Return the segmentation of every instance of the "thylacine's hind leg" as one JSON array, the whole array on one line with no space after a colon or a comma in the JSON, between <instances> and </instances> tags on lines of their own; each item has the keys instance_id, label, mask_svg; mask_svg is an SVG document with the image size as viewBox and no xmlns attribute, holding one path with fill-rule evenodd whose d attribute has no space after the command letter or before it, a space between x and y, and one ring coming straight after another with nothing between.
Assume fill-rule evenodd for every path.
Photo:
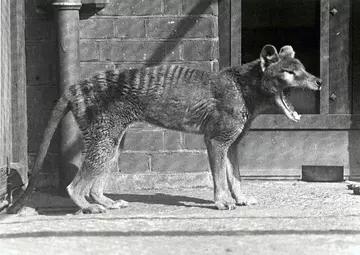
<instances>
[{"instance_id":1,"label":"thylacine's hind leg","mask_svg":"<svg viewBox=\"0 0 360 255\"><path fill-rule=\"evenodd\" d=\"M97 123L89 128L89 132L84 134L85 146L85 157L84 162L80 170L67 188L69 195L84 213L101 213L106 211L106 208L116 208L116 203L103 195L103 187L111 168L115 166L117 157L117 152L121 137L125 129L120 126L110 125L106 127L109 124L103 123L100 125ZM89 195L95 202L94 204L90 204L86 199Z\"/></svg>"},{"instance_id":2,"label":"thylacine's hind leg","mask_svg":"<svg viewBox=\"0 0 360 255\"><path fill-rule=\"evenodd\" d=\"M68 185L67 190L71 198L80 209L83 213L101 213L107 211L103 206L96 204L90 204L85 198L89 196L89 192L92 185L94 176L91 174L89 174L89 169L93 169L90 162L86 158L82 166L71 183Z\"/></svg>"},{"instance_id":3,"label":"thylacine's hind leg","mask_svg":"<svg viewBox=\"0 0 360 255\"><path fill-rule=\"evenodd\" d=\"M115 201L107 197L103 194L104 190L104 187L108 179L109 175L113 169L118 169L118 164L119 150L118 146L116 146L116 150L112 157L106 162L102 165L103 170L99 176L94 180L90 189L90 193L89 194L90 196L95 202L96 203L101 205L108 209L117 209L125 207L129 206L128 202L127 202L123 200L119 200ZM120 142L124 132L120 135L119 142Z\"/></svg>"}]
</instances>

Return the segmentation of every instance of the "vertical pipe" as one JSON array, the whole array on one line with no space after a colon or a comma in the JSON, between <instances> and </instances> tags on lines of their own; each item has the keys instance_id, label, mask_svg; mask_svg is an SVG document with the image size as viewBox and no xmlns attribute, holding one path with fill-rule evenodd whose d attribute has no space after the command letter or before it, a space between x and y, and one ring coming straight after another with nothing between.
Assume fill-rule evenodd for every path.
<instances>
[{"instance_id":1,"label":"vertical pipe","mask_svg":"<svg viewBox=\"0 0 360 255\"><path fill-rule=\"evenodd\" d=\"M79 61L79 12L81 5L81 0L56 0L52 5L54 9L55 19L57 26L58 67L58 78L59 90L61 94L70 86L76 83L79 79L80 66ZM65 192L65 188L72 180L81 165L81 148L82 146L78 128L72 115L73 114L68 114L63 120L61 124L61 141L60 148L61 158L59 176L60 181L59 186L59 190Z\"/></svg>"}]
</instances>

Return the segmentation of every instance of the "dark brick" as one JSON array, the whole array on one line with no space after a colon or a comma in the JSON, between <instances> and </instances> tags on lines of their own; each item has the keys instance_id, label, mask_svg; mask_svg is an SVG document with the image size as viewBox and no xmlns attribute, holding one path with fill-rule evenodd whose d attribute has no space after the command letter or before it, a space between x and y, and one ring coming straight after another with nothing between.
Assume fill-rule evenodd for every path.
<instances>
[{"instance_id":1,"label":"dark brick","mask_svg":"<svg viewBox=\"0 0 360 255\"><path fill-rule=\"evenodd\" d=\"M27 88L27 103L28 109L46 109L50 110L54 107L54 103L58 98L58 88L54 86L30 86L28 87Z\"/></svg>"},{"instance_id":2,"label":"dark brick","mask_svg":"<svg viewBox=\"0 0 360 255\"><path fill-rule=\"evenodd\" d=\"M181 52L182 46L183 45L177 42L163 42L162 47L163 45L164 53L163 62L169 62L178 61L182 60Z\"/></svg>"},{"instance_id":3,"label":"dark brick","mask_svg":"<svg viewBox=\"0 0 360 255\"><path fill-rule=\"evenodd\" d=\"M161 18L152 18L148 20L147 25L147 36L154 38L181 38L185 37L192 38L210 38L217 37L217 26L214 18L210 17L194 17L178 18L165 17Z\"/></svg>"},{"instance_id":4,"label":"dark brick","mask_svg":"<svg viewBox=\"0 0 360 255\"><path fill-rule=\"evenodd\" d=\"M185 61L207 61L217 59L217 42L209 40L193 40L191 41L184 41L184 50L183 57Z\"/></svg>"},{"instance_id":5,"label":"dark brick","mask_svg":"<svg viewBox=\"0 0 360 255\"><path fill-rule=\"evenodd\" d=\"M100 57L99 46L97 42L90 40L92 41L86 40L87 41L81 40L80 41L80 61L94 61L99 60Z\"/></svg>"},{"instance_id":6,"label":"dark brick","mask_svg":"<svg viewBox=\"0 0 360 255\"><path fill-rule=\"evenodd\" d=\"M53 20L39 19L29 19L26 23L25 31L26 39L27 41L32 40L48 40L55 41L55 32L54 34L55 28L52 21Z\"/></svg>"},{"instance_id":7,"label":"dark brick","mask_svg":"<svg viewBox=\"0 0 360 255\"><path fill-rule=\"evenodd\" d=\"M200 0L196 1L192 0L182 0L182 14L187 15L198 15L207 14L218 15L218 6L217 1L213 0Z\"/></svg>"},{"instance_id":8,"label":"dark brick","mask_svg":"<svg viewBox=\"0 0 360 255\"><path fill-rule=\"evenodd\" d=\"M80 30L80 38L82 39L97 38L113 38L114 36L113 20L111 19L87 19L85 20L80 20L79 28Z\"/></svg>"},{"instance_id":9,"label":"dark brick","mask_svg":"<svg viewBox=\"0 0 360 255\"><path fill-rule=\"evenodd\" d=\"M181 150L182 148L182 143L181 134L180 132L172 131L165 131L164 134L164 146L165 150Z\"/></svg>"},{"instance_id":10,"label":"dark brick","mask_svg":"<svg viewBox=\"0 0 360 255\"><path fill-rule=\"evenodd\" d=\"M184 134L184 147L185 149L194 150L202 150L206 149L206 145L205 145L203 136L202 135L188 134Z\"/></svg>"},{"instance_id":11,"label":"dark brick","mask_svg":"<svg viewBox=\"0 0 360 255\"><path fill-rule=\"evenodd\" d=\"M36 5L39 0L26 0L25 3L25 14L27 18L34 17L40 18L42 17L47 17L50 21L53 17L44 11L39 8L37 8L37 5Z\"/></svg>"},{"instance_id":12,"label":"dark brick","mask_svg":"<svg viewBox=\"0 0 360 255\"><path fill-rule=\"evenodd\" d=\"M44 131L50 117L50 110L38 109L28 109L27 113L28 119L28 151L31 153L37 153L40 145ZM58 131L54 135L54 136L50 145L49 152L55 153L59 153L59 143L60 139Z\"/></svg>"},{"instance_id":13,"label":"dark brick","mask_svg":"<svg viewBox=\"0 0 360 255\"><path fill-rule=\"evenodd\" d=\"M145 62L143 61L159 62L163 61L165 58L173 60L180 59L180 51L179 47L169 51L169 47L169 46L173 46L173 42L133 41L118 41L116 42L100 42L100 48L101 60L116 61Z\"/></svg>"},{"instance_id":14,"label":"dark brick","mask_svg":"<svg viewBox=\"0 0 360 255\"><path fill-rule=\"evenodd\" d=\"M110 15L131 16L152 15L161 14L161 10L162 0L112 0L105 8L98 13L98 15Z\"/></svg>"},{"instance_id":15,"label":"dark brick","mask_svg":"<svg viewBox=\"0 0 360 255\"><path fill-rule=\"evenodd\" d=\"M145 19L141 18L128 18L124 19L118 19L114 20L115 32L115 37L120 38L141 38L145 37Z\"/></svg>"},{"instance_id":16,"label":"dark brick","mask_svg":"<svg viewBox=\"0 0 360 255\"><path fill-rule=\"evenodd\" d=\"M51 64L45 63L39 63L36 65L27 65L26 68L26 73L27 85L29 86L34 85L45 84L54 83L56 79L55 74L55 66Z\"/></svg>"},{"instance_id":17,"label":"dark brick","mask_svg":"<svg viewBox=\"0 0 360 255\"><path fill-rule=\"evenodd\" d=\"M122 173L133 173L144 172L149 171L149 159L151 157L145 154L133 153L120 153L119 160L119 168Z\"/></svg>"},{"instance_id":18,"label":"dark brick","mask_svg":"<svg viewBox=\"0 0 360 255\"><path fill-rule=\"evenodd\" d=\"M131 130L126 133L124 148L125 150L136 151L154 151L163 150L163 132L161 131L140 131Z\"/></svg>"},{"instance_id":19,"label":"dark brick","mask_svg":"<svg viewBox=\"0 0 360 255\"><path fill-rule=\"evenodd\" d=\"M209 170L207 155L206 153L197 153L179 152L174 153L160 154L154 154L152 160L152 172L169 172L173 173L178 172L205 172Z\"/></svg>"},{"instance_id":20,"label":"dark brick","mask_svg":"<svg viewBox=\"0 0 360 255\"><path fill-rule=\"evenodd\" d=\"M44 62L50 62L55 63L56 57L57 56L56 51L57 53L56 45L55 43L47 42L36 42L32 43L26 43L26 59L27 65L39 65L39 63Z\"/></svg>"},{"instance_id":21,"label":"dark brick","mask_svg":"<svg viewBox=\"0 0 360 255\"><path fill-rule=\"evenodd\" d=\"M182 1L180 0L163 0L164 6L164 14L171 15L180 15L182 12Z\"/></svg>"}]
</instances>

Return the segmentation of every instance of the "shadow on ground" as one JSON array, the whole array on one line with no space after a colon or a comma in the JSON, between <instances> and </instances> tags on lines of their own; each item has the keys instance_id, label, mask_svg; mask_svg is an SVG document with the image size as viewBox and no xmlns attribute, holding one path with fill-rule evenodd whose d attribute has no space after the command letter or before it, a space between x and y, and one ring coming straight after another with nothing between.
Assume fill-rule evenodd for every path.
<instances>
[{"instance_id":1,"label":"shadow on ground","mask_svg":"<svg viewBox=\"0 0 360 255\"><path fill-rule=\"evenodd\" d=\"M108 194L107 196L114 200L122 199L127 201L131 203L136 202L150 204L159 204L164 205L181 206L190 207L194 206L201 207L209 207L214 202L212 201L194 197L174 195L170 194L160 193L156 193L154 194L120 194L122 195L116 194ZM190 206L188 203L195 204Z\"/></svg>"},{"instance_id":2,"label":"shadow on ground","mask_svg":"<svg viewBox=\"0 0 360 255\"><path fill-rule=\"evenodd\" d=\"M170 206L202 208L215 210L216 208L214 205L213 201L196 197L163 193L139 194L141 193L124 193L122 194L105 194L110 198L116 201L121 199L127 201L131 204L136 203L144 204L149 206L154 205ZM38 214L45 215L63 215L76 213L78 211L78 207L73 203L69 197L59 197L52 193L42 193L39 197L39 193L36 199L27 204L27 206L35 208ZM49 202L51 199L51 203Z\"/></svg>"}]
</instances>

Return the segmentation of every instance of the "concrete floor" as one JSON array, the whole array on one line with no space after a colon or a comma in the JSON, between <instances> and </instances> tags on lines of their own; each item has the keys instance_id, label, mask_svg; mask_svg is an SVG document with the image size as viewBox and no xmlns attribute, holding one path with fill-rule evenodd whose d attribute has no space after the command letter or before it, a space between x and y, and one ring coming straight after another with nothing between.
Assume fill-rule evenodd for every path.
<instances>
[{"instance_id":1,"label":"concrete floor","mask_svg":"<svg viewBox=\"0 0 360 255\"><path fill-rule=\"evenodd\" d=\"M240 207L232 211L220 211L213 209L211 189L172 190L126 191L116 195L108 195L113 198L124 199L131 203L129 208L110 211L101 215L74 215L76 209L69 199L46 193L36 192L23 212L18 215L0 214L0 254L211 254L360 254L360 196L354 195L352 191L348 190L345 183L310 183L289 181L285 182L275 181L270 182L248 181L243 185L245 193L255 197L259 203L252 206ZM37 213L33 208L37 207Z\"/></svg>"}]
</instances>

